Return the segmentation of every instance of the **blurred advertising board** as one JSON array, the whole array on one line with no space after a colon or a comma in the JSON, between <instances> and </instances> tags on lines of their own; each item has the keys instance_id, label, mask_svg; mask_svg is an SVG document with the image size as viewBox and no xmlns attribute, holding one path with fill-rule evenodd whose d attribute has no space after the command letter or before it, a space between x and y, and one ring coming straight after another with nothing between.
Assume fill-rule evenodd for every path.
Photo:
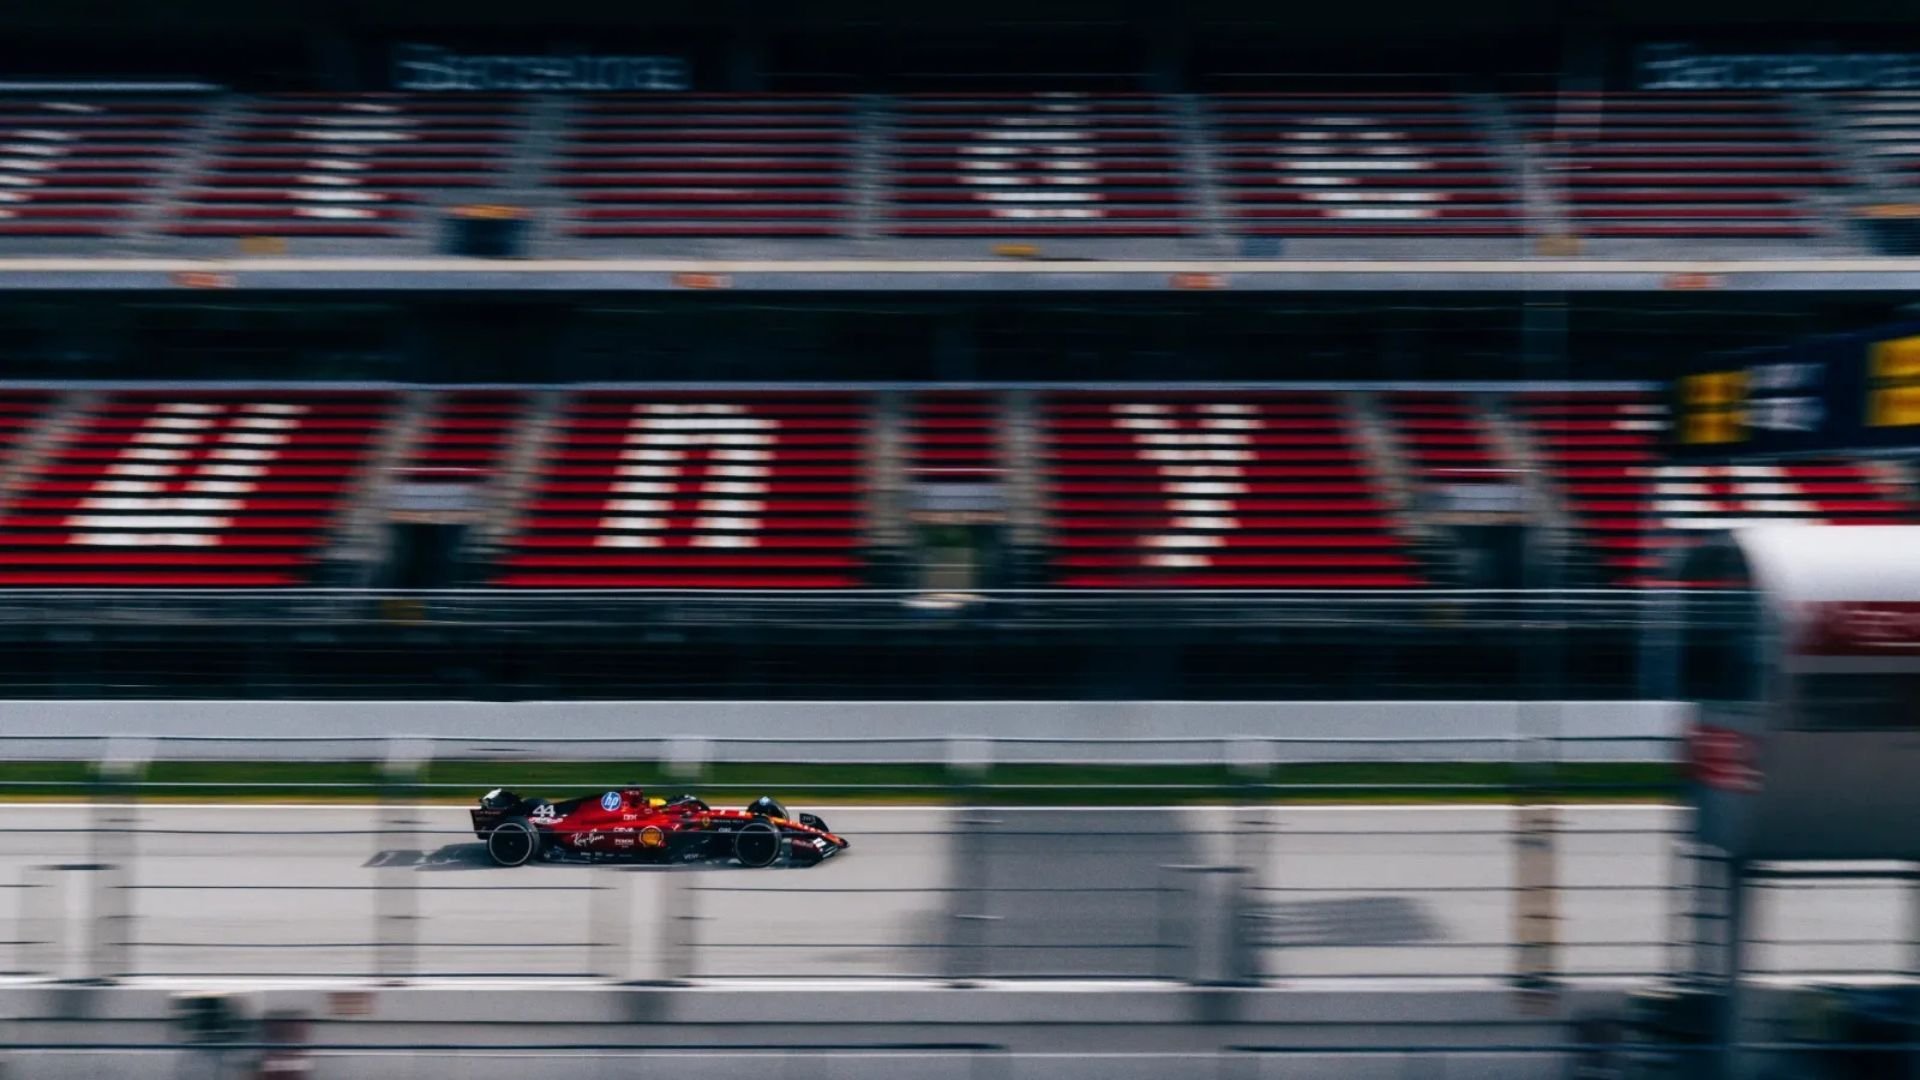
<instances>
[{"instance_id":1,"label":"blurred advertising board","mask_svg":"<svg viewBox=\"0 0 1920 1080\"><path fill-rule=\"evenodd\" d=\"M1694 44L1664 43L1643 46L1636 57L1637 86L1644 90L1891 89L1920 87L1920 53L1851 51L1789 52L1718 52L1702 50Z\"/></svg>"},{"instance_id":2,"label":"blurred advertising board","mask_svg":"<svg viewBox=\"0 0 1920 1080\"><path fill-rule=\"evenodd\" d=\"M1703 457L1911 449L1920 450L1920 322L1851 333L1819 336L1779 346L1717 354L1670 383L1674 449L1681 454Z\"/></svg>"},{"instance_id":3,"label":"blurred advertising board","mask_svg":"<svg viewBox=\"0 0 1920 1080\"><path fill-rule=\"evenodd\" d=\"M439 45L411 44L395 48L392 73L393 90L414 92L578 92L684 91L690 88L690 67L685 58L665 55L543 54L516 55L461 53Z\"/></svg>"}]
</instances>

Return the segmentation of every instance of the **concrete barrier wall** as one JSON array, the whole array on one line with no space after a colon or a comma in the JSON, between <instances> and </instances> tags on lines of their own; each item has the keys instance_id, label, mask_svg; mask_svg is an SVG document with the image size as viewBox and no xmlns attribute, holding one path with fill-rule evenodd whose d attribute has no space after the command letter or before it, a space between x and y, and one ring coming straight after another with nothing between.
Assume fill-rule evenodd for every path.
<instances>
[{"instance_id":1,"label":"concrete barrier wall","mask_svg":"<svg viewBox=\"0 0 1920 1080\"><path fill-rule=\"evenodd\" d=\"M634 754L696 754L711 760L790 760L801 755L872 761L944 761L951 739L1001 740L990 750L999 760L1217 762L1224 754L1261 753L1278 760L1504 760L1514 753L1513 741L1529 737L1604 741L1557 744L1562 759L1666 760L1692 706L1670 701L1057 702L1053 701L924 702L900 701L391 702L105 701L0 702L0 754L13 757L86 757L94 752L79 740L110 735L213 740L164 746L162 756L299 758L350 751L346 741L406 737L451 741L445 752L476 751L489 741L538 740L554 755L605 755L605 745L568 749L566 740L631 740ZM340 739L340 748L261 740ZM1271 740L1259 750L1233 746L1235 740Z\"/></svg>"},{"instance_id":2,"label":"concrete barrier wall","mask_svg":"<svg viewBox=\"0 0 1920 1080\"><path fill-rule=\"evenodd\" d=\"M521 985L390 989L351 985L306 989L228 988L234 1009L246 1017L289 1011L309 1018L315 1080L589 1080L658 1075L713 1080L766 1075L826 1080L1158 1080L1174 1076L1231 1080L1257 1075L1310 1080L1397 1080L1409 1076L1470 1076L1484 1080L1545 1080L1565 1076L1565 1060L1551 1049L1569 1042L1573 1017L1619 1010L1619 989L1574 989L1534 1007L1507 988L1488 986L1212 990L1136 984L1063 988L834 987L658 989ZM118 1080L122 1077L243 1075L249 1052L186 1048L168 992L130 988L41 988L0 989L0 1041L0 1069L9 1080ZM1250 1052L1251 1047L1298 1048L1292 1053Z\"/></svg>"}]
</instances>

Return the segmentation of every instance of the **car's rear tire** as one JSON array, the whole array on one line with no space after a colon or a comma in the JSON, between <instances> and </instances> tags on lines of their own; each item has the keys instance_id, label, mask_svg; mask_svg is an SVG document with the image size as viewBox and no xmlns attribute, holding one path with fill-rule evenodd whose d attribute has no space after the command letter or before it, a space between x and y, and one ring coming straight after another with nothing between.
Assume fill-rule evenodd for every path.
<instances>
[{"instance_id":1,"label":"car's rear tire","mask_svg":"<svg viewBox=\"0 0 1920 1080\"><path fill-rule=\"evenodd\" d=\"M486 846L488 857L496 866L513 867L524 865L538 856L542 845L540 833L527 819L516 817L498 822L487 835Z\"/></svg>"},{"instance_id":2,"label":"car's rear tire","mask_svg":"<svg viewBox=\"0 0 1920 1080\"><path fill-rule=\"evenodd\" d=\"M734 836L734 855L743 867L764 868L773 865L779 858L781 846L781 837L778 829L767 820L757 819L746 824Z\"/></svg>"}]
</instances>

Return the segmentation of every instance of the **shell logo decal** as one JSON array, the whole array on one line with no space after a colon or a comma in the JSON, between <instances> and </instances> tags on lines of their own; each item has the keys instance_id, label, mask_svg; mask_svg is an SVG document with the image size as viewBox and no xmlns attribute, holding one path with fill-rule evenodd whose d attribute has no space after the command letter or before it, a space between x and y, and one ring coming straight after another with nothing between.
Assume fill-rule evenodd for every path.
<instances>
[{"instance_id":1,"label":"shell logo decal","mask_svg":"<svg viewBox=\"0 0 1920 1080\"><path fill-rule=\"evenodd\" d=\"M665 833L660 827L650 825L643 828L639 834L639 840L642 847L650 849L658 849L665 845Z\"/></svg>"}]
</instances>

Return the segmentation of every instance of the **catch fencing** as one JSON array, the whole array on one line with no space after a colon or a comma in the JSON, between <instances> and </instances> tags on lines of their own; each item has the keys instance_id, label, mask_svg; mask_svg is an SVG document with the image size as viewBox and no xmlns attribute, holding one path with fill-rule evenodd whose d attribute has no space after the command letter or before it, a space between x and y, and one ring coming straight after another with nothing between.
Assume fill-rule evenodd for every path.
<instances>
[{"instance_id":1,"label":"catch fencing","mask_svg":"<svg viewBox=\"0 0 1920 1080\"><path fill-rule=\"evenodd\" d=\"M919 740L725 746L697 739L532 741L322 739L248 742L72 737L53 755L47 738L6 740L35 750L0 759L0 782L17 798L0 864L0 905L13 974L73 980L176 976L339 976L393 981L477 977L661 983L796 976L972 981L1014 978L1131 979L1243 985L1320 978L1474 977L1536 982L1579 976L1651 976L1684 971L1694 898L1684 863L1687 824L1670 767L1613 749L1650 741L1609 739L1081 741ZM824 816L853 848L811 870L554 862L507 870L489 865L465 812L489 786L560 797L635 785L741 806L763 792ZM1888 971L1905 938L1906 883L1889 881L1781 885L1754 955L1762 971L1832 974Z\"/></svg>"}]
</instances>

